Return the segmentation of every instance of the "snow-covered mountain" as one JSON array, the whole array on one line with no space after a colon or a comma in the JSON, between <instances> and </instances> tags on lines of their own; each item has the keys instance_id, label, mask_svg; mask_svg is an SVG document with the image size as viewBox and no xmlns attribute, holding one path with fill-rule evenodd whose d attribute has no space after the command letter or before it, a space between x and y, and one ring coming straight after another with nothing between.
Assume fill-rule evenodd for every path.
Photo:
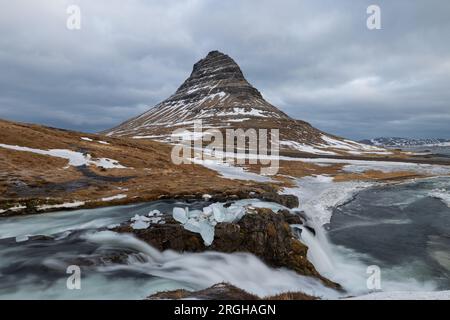
<instances>
[{"instance_id":1,"label":"snow-covered mountain","mask_svg":"<svg viewBox=\"0 0 450 320\"><path fill-rule=\"evenodd\" d=\"M344 139L325 133L315 128L306 122L292 118L265 100L260 92L247 81L237 63L227 55L217 51L212 51L207 56L196 63L191 74L172 96L153 107L148 111L113 128L103 133L109 135L131 137L137 139L151 139L163 141L168 141L172 132L176 129L182 128L191 129L195 120L202 120L203 129L216 128L220 130L229 128L238 129L280 129L280 145L282 149L289 149L307 153L327 155L349 154L386 153L386 150Z\"/></svg>"},{"instance_id":2,"label":"snow-covered mountain","mask_svg":"<svg viewBox=\"0 0 450 320\"><path fill-rule=\"evenodd\" d=\"M392 148L399 147L397 148L405 147L436 146L450 146L450 139L429 138L419 139L410 138L390 137L381 137L368 140L362 140L358 142L363 143L369 145L383 147Z\"/></svg>"}]
</instances>

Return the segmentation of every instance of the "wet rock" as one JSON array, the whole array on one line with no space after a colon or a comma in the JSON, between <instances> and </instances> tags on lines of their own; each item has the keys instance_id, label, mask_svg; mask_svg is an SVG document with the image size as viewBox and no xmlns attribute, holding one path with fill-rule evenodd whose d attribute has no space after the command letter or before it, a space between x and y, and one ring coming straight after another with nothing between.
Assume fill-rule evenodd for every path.
<instances>
[{"instance_id":1,"label":"wet rock","mask_svg":"<svg viewBox=\"0 0 450 320\"><path fill-rule=\"evenodd\" d=\"M259 199L266 201L275 202L284 206L291 209L293 208L297 208L299 206L299 202L298 198L294 195L285 195L279 194L276 192L267 192L258 196Z\"/></svg>"},{"instance_id":2,"label":"wet rock","mask_svg":"<svg viewBox=\"0 0 450 320\"><path fill-rule=\"evenodd\" d=\"M248 252L254 254L272 267L286 267L302 275L312 276L321 279L324 284L337 289L338 285L322 277L307 259L307 247L294 237L290 227L291 222L297 224L302 223L299 217L291 214L287 211L278 214L268 209L258 208L251 212L249 211L238 223L218 223L215 229L215 237L213 243L209 246L205 246L204 242L199 234L185 230L182 225L169 217L164 225L153 225L150 229L134 230L128 225L119 226L113 231L133 233L142 240L161 250L171 249L180 252L202 252L208 250L230 253L237 252Z\"/></svg>"},{"instance_id":3,"label":"wet rock","mask_svg":"<svg viewBox=\"0 0 450 320\"><path fill-rule=\"evenodd\" d=\"M260 300L261 298L253 294L249 293L230 284L226 283L219 283L206 289L192 292L183 289L157 293L148 297L149 300L180 299L190 299L213 300ZM300 292L289 292L262 298L265 300L315 300L316 298Z\"/></svg>"},{"instance_id":4,"label":"wet rock","mask_svg":"<svg viewBox=\"0 0 450 320\"><path fill-rule=\"evenodd\" d=\"M220 283L206 289L192 292L182 289L171 291L157 293L146 298L150 300L181 299L190 299L213 300L258 300L257 296L249 293L232 285L224 283Z\"/></svg>"}]
</instances>

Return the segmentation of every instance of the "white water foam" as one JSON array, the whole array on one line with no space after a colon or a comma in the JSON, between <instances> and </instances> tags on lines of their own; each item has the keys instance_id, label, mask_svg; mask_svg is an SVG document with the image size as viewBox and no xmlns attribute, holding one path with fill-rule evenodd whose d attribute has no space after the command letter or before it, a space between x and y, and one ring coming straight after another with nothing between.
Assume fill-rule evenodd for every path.
<instances>
[{"instance_id":1,"label":"white water foam","mask_svg":"<svg viewBox=\"0 0 450 320\"><path fill-rule=\"evenodd\" d=\"M440 200L444 203L449 207L450 207L450 191L445 189L436 189L429 193L428 194L428 195L435 198Z\"/></svg>"},{"instance_id":2,"label":"white water foam","mask_svg":"<svg viewBox=\"0 0 450 320\"><path fill-rule=\"evenodd\" d=\"M87 240L107 247L130 249L138 253L139 257L129 259L129 264L108 266L99 268L100 272L123 271L131 271L155 276L179 283L185 283L184 287L194 290L200 290L221 282L227 282L261 297L267 296L289 291L299 291L307 294L324 298L336 298L341 294L324 286L317 280L309 277L301 276L294 272L286 269L273 269L267 266L255 256L247 253L236 253L228 254L215 252L187 253L180 254L172 251L161 252L130 235L116 233L109 231L102 231L86 235Z\"/></svg>"},{"instance_id":3,"label":"white water foam","mask_svg":"<svg viewBox=\"0 0 450 320\"><path fill-rule=\"evenodd\" d=\"M368 265L361 261L374 260L364 255L343 247L331 244L328 239L323 225L329 223L331 218L333 209L337 206L341 205L350 200L358 192L376 184L363 182L334 182L332 178L327 176L314 176L297 179L297 187L285 189L283 192L298 195L300 204L299 208L307 214L308 220L305 225L296 225L292 226L301 230L300 240L308 246L308 258L320 274L342 285L349 295L363 295L369 292L366 282L368 277L367 270ZM434 283L422 283L413 279L405 279L401 276L406 268L413 266L402 266L402 268L392 268L392 270L383 270L383 290L390 291L433 291L436 287ZM312 227L315 231L315 235L307 228ZM406 223L403 221L395 221L395 223Z\"/></svg>"}]
</instances>

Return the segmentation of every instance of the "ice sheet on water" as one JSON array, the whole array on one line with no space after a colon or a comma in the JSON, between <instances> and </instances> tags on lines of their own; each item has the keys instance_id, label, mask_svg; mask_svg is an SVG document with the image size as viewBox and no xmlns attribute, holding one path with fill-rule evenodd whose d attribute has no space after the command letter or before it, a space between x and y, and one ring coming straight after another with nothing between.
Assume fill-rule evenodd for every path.
<instances>
[{"instance_id":1,"label":"ice sheet on water","mask_svg":"<svg viewBox=\"0 0 450 320\"><path fill-rule=\"evenodd\" d=\"M349 200L359 191L374 185L374 183L359 181L333 182L333 177L323 175L319 175L315 176L310 176L298 179L296 182L297 186L290 188L285 188L283 193L296 195L300 201L299 209L305 212L312 222L320 226L330 222L333 208Z\"/></svg>"}]
</instances>

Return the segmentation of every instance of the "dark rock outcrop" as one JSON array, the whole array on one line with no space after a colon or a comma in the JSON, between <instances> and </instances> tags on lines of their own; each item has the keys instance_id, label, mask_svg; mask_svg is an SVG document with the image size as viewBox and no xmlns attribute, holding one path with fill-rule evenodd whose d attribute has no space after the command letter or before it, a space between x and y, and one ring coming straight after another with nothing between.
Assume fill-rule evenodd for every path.
<instances>
[{"instance_id":1,"label":"dark rock outcrop","mask_svg":"<svg viewBox=\"0 0 450 320\"><path fill-rule=\"evenodd\" d=\"M299 206L299 202L298 198L294 195L286 195L288 194L281 195L276 192L268 192L262 194L258 196L258 198L264 201L268 201L277 203L291 209L296 208Z\"/></svg>"},{"instance_id":2,"label":"dark rock outcrop","mask_svg":"<svg viewBox=\"0 0 450 320\"><path fill-rule=\"evenodd\" d=\"M163 300L170 299L172 300L183 299L218 300L260 300L261 298L255 295L247 292L232 285L227 283L219 283L206 289L192 292L183 289L157 293L148 297L147 300ZM262 298L264 300L315 300L318 299L300 292L288 292L277 295Z\"/></svg>"},{"instance_id":3,"label":"dark rock outcrop","mask_svg":"<svg viewBox=\"0 0 450 320\"><path fill-rule=\"evenodd\" d=\"M253 212L248 212L238 223L219 223L215 229L215 237L211 246L205 246L203 241L199 234L193 233L184 229L182 225L168 216L165 224L155 225L148 229L140 230L134 230L128 225L119 226L115 231L132 233L139 238L160 250L174 250L180 252L199 252L210 250L228 253L237 252L248 252L254 254L272 267L286 267L302 275L312 276L321 279L324 284L337 289L338 285L321 276L307 258L307 247L294 237L289 224L302 224L301 218L286 211L275 213L271 210L258 208Z\"/></svg>"}]
</instances>

